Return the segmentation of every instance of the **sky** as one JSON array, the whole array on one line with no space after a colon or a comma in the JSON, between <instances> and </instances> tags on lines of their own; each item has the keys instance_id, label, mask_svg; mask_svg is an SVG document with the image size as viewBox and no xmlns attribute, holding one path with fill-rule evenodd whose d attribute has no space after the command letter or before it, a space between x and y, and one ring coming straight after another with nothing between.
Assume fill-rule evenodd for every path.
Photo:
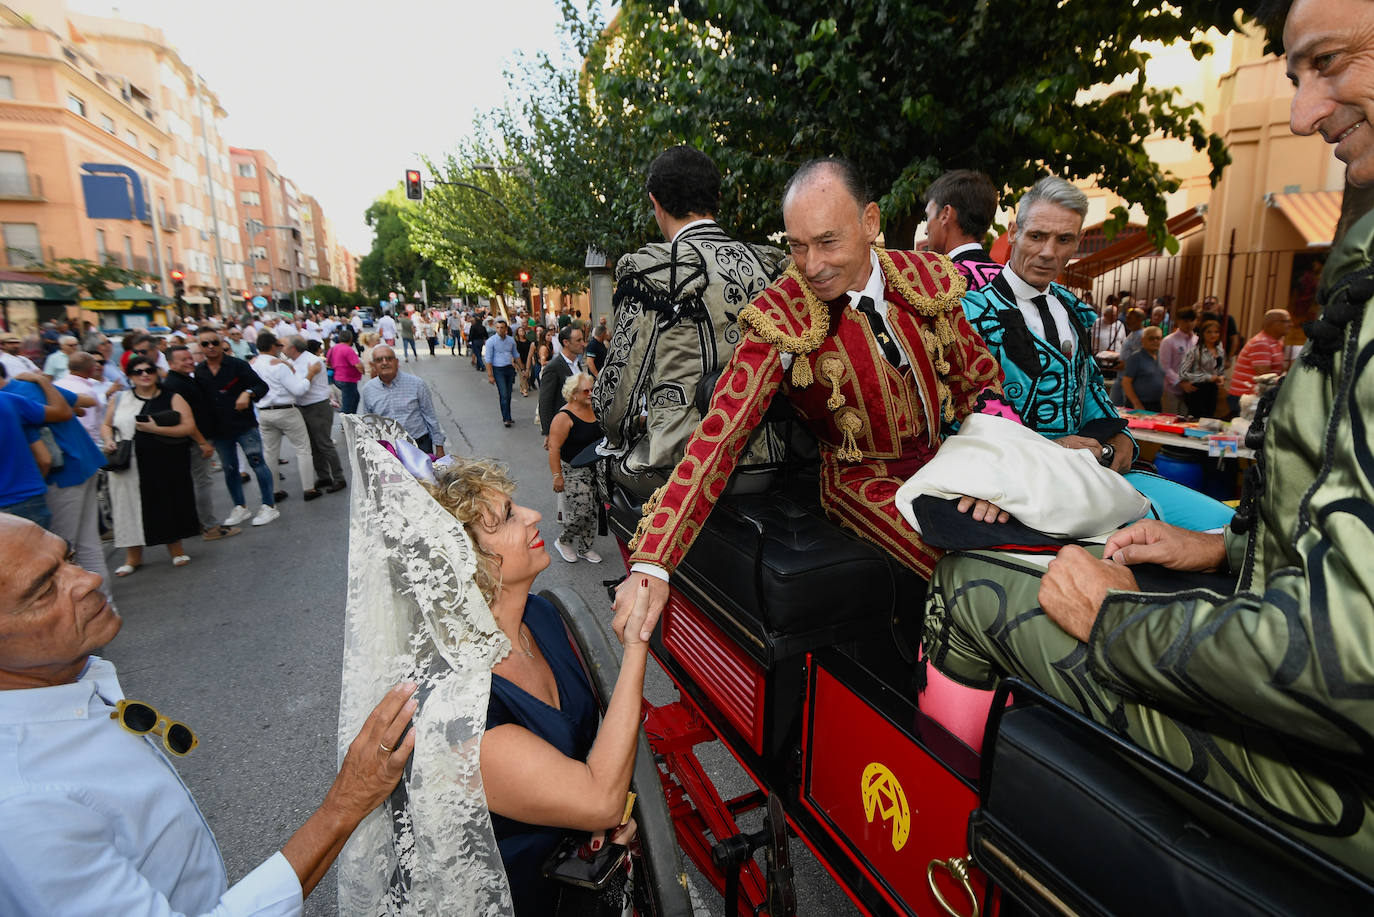
<instances>
[{"instance_id":1,"label":"sky","mask_svg":"<svg viewBox=\"0 0 1374 917\"><path fill-rule=\"evenodd\" d=\"M504 73L522 52L559 51L561 15L556 0L388 0L379 3L354 0L120 0L67 0L70 10L100 16L112 16L158 26L183 59L200 73L228 113L223 131L229 145L267 150L300 190L317 197L342 243L358 255L370 250L373 236L362 215L373 199L402 180L405 169L420 167L419 154L438 159L471 131L474 116L501 104L509 93Z\"/></svg>"}]
</instances>

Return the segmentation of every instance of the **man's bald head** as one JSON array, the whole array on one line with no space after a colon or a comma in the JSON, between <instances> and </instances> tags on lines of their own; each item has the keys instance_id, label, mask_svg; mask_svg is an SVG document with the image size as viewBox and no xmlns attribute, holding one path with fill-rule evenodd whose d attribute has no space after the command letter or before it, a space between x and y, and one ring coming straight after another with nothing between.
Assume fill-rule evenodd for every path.
<instances>
[{"instance_id":1,"label":"man's bald head","mask_svg":"<svg viewBox=\"0 0 1374 917\"><path fill-rule=\"evenodd\" d=\"M782 207L785 213L791 200L796 192L822 179L833 181L849 193L858 209L862 210L873 198L866 182L853 161L839 157L826 157L811 160L801 166L789 179L784 189Z\"/></svg>"},{"instance_id":2,"label":"man's bald head","mask_svg":"<svg viewBox=\"0 0 1374 917\"><path fill-rule=\"evenodd\" d=\"M1262 328L1264 332L1272 337L1281 338L1286 335L1292 323L1291 317L1288 311L1283 309L1271 309L1265 313Z\"/></svg>"}]
</instances>

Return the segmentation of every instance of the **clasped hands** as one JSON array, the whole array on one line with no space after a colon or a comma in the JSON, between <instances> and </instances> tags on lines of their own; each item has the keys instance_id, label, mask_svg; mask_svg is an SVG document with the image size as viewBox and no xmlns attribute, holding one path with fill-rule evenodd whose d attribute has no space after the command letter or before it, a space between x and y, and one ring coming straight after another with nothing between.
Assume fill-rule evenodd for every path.
<instances>
[{"instance_id":1,"label":"clasped hands","mask_svg":"<svg viewBox=\"0 0 1374 917\"><path fill-rule=\"evenodd\" d=\"M1136 591L1138 586L1130 565L1154 563L1172 570L1197 572L1219 569L1226 560L1223 536L1186 530L1155 520L1145 520L1113 534L1104 547L1103 560L1099 560L1082 548L1072 545L1064 547L1049 564L1040 586L1038 598L1041 607L1064 631L1082 642L1086 643L1109 590Z\"/></svg>"}]
</instances>

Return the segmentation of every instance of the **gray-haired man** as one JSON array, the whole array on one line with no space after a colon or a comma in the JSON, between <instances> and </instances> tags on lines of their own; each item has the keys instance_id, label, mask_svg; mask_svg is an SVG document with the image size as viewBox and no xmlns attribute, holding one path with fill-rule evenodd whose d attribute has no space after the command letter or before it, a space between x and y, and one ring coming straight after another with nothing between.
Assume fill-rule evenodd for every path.
<instances>
[{"instance_id":1,"label":"gray-haired man","mask_svg":"<svg viewBox=\"0 0 1374 917\"><path fill-rule=\"evenodd\" d=\"M1128 471L1137 448L1112 404L1094 356L1090 332L1097 315L1066 288L1054 282L1077 250L1088 202L1083 192L1065 180L1047 175L1022 196L1009 232L1012 247L1007 267L986 285L964 297L963 306L969 321L1002 366L1006 396L1029 427L1067 447L1091 450L1101 463L1122 472Z\"/></svg>"}]
</instances>

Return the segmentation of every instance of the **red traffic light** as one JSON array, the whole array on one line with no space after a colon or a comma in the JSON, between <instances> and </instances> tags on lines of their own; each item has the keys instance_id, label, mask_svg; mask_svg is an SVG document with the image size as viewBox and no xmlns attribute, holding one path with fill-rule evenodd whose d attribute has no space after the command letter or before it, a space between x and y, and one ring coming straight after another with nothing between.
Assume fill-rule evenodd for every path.
<instances>
[{"instance_id":1,"label":"red traffic light","mask_svg":"<svg viewBox=\"0 0 1374 917\"><path fill-rule=\"evenodd\" d=\"M519 273L518 278L522 283L528 282L530 278L529 273L523 271Z\"/></svg>"},{"instance_id":2,"label":"red traffic light","mask_svg":"<svg viewBox=\"0 0 1374 917\"><path fill-rule=\"evenodd\" d=\"M183 280L185 275L182 271L178 270L172 270L169 274L170 279L176 281Z\"/></svg>"},{"instance_id":3,"label":"red traffic light","mask_svg":"<svg viewBox=\"0 0 1374 917\"><path fill-rule=\"evenodd\" d=\"M407 200L422 200L423 196L423 187L420 171L412 169L405 172L405 188Z\"/></svg>"}]
</instances>

